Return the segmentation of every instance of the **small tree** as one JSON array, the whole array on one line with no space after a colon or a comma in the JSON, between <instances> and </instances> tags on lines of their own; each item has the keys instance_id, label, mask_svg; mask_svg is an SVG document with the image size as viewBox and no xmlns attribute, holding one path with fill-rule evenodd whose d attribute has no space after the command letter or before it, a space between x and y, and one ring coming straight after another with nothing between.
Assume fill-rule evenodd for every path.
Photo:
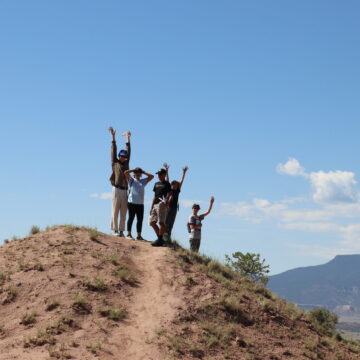
<instances>
[{"instance_id":1,"label":"small tree","mask_svg":"<svg viewBox=\"0 0 360 360\"><path fill-rule=\"evenodd\" d=\"M247 276L251 278L257 282L261 282L264 286L268 281L269 265L264 264L266 259L260 260L260 254L236 252L232 254L232 260L229 255L225 255L226 263L235 271L243 275Z\"/></svg>"}]
</instances>

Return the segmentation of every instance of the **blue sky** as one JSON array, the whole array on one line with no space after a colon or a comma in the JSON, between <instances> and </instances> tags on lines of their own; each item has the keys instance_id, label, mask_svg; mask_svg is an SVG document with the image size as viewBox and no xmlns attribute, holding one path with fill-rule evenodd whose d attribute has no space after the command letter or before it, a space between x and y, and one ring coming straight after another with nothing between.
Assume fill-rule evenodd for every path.
<instances>
[{"instance_id":1,"label":"blue sky","mask_svg":"<svg viewBox=\"0 0 360 360\"><path fill-rule=\"evenodd\" d=\"M359 150L360 39L359 6L357 1L168 1L20 1L4 1L0 3L0 166L3 171L0 180L0 239L26 235L33 224L45 227L52 224L71 223L95 226L105 232L109 231L111 199L100 199L112 190L108 181L111 171L109 158L110 135L106 129L111 125L120 132L131 129L133 150L132 164L154 173L166 160L170 165L170 178L181 178L181 166L188 165L190 169L181 194L182 203L173 234L187 246L186 220L191 211L188 205L197 200L205 206L212 194L216 199L213 213L204 221L202 251L220 259L234 251L259 252L270 265L273 274L294 267L323 263L338 253L360 253L360 200L357 182L360 171L357 155ZM144 234L149 240L154 237L150 228L145 224ZM151 198L152 183L147 190L147 203Z\"/></svg>"}]
</instances>

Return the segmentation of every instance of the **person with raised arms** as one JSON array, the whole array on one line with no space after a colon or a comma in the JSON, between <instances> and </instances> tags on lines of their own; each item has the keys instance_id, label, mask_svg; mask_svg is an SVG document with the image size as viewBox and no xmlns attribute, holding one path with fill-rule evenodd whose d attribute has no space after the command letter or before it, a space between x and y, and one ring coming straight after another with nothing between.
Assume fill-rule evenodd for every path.
<instances>
[{"instance_id":1,"label":"person with raised arms","mask_svg":"<svg viewBox=\"0 0 360 360\"><path fill-rule=\"evenodd\" d=\"M129 131L122 134L122 136L127 136L126 149L122 149L117 155L117 147L115 135L116 135L116 130L109 126L109 130L112 136L111 157L112 173L110 179L112 186L112 205L111 228L114 232L114 234L123 237L124 235L127 207L128 199L128 184L124 172L129 169L129 164L131 152L130 141L131 132ZM118 219L120 213L120 225L119 227Z\"/></svg>"},{"instance_id":2,"label":"person with raised arms","mask_svg":"<svg viewBox=\"0 0 360 360\"><path fill-rule=\"evenodd\" d=\"M188 226L188 230L190 234L189 238L190 246L190 250L196 252L198 252L200 247L201 240L201 236L202 220L211 212L213 204L215 200L216 199L212 196L210 200L210 204L207 212L206 212L202 214L198 214L200 208L199 204L193 204L192 208L193 212L193 214L189 217Z\"/></svg>"},{"instance_id":3,"label":"person with raised arms","mask_svg":"<svg viewBox=\"0 0 360 360\"><path fill-rule=\"evenodd\" d=\"M128 203L127 238L134 239L131 234L132 225L136 214L137 220L137 235L136 240L144 240L141 235L142 231L142 227L144 212L144 195L145 187L155 176L149 173L148 173L138 167L131 170L126 170L124 173L127 180L129 188ZM146 175L147 177L142 179L142 174ZM133 177L130 176L130 173L133 173Z\"/></svg>"},{"instance_id":4,"label":"person with raised arms","mask_svg":"<svg viewBox=\"0 0 360 360\"><path fill-rule=\"evenodd\" d=\"M164 237L167 241L171 242L171 235L174 224L179 207L178 200L179 196L185 177L187 170L188 172L188 168L186 165L183 169L182 177L180 181L173 180L171 183L171 189L167 195L166 201L167 207L166 219L165 224L166 228L165 230ZM166 166L169 168L169 165Z\"/></svg>"}]
</instances>

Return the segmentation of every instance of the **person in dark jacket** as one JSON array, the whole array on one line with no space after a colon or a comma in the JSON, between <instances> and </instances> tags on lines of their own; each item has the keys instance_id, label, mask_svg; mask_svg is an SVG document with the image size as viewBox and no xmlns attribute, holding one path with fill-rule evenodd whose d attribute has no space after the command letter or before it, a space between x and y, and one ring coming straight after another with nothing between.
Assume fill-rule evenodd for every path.
<instances>
[{"instance_id":1,"label":"person in dark jacket","mask_svg":"<svg viewBox=\"0 0 360 360\"><path fill-rule=\"evenodd\" d=\"M124 236L127 207L128 207L128 183L126 178L124 172L129 169L129 164L131 152L130 141L131 131L121 134L127 137L126 150L120 150L117 155L117 146L115 136L117 131L110 127L109 130L112 136L111 157L112 173L110 179L112 186L112 204L111 227L115 235ZM120 224L119 226L118 219L120 213Z\"/></svg>"},{"instance_id":2,"label":"person in dark jacket","mask_svg":"<svg viewBox=\"0 0 360 360\"><path fill-rule=\"evenodd\" d=\"M171 236L172 230L176 217L178 209L178 200L179 196L185 177L187 170L188 172L188 168L186 165L183 169L182 177L180 181L173 180L171 183L171 189L168 194L166 200L167 208L165 225L166 229L164 234L164 238L168 241L171 241Z\"/></svg>"}]
</instances>

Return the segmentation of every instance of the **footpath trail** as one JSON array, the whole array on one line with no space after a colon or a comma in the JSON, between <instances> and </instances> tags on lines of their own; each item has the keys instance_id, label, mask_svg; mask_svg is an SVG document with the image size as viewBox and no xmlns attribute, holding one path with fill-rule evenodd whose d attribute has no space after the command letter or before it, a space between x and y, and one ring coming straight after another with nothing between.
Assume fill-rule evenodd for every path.
<instances>
[{"instance_id":1,"label":"footpath trail","mask_svg":"<svg viewBox=\"0 0 360 360\"><path fill-rule=\"evenodd\" d=\"M135 257L133 260L139 272L139 282L134 289L132 300L127 309L128 313L127 319L124 325L112 334L112 338L108 341L119 344L119 339L121 339L120 351L121 359L142 360L158 360L165 359L165 357L158 348L156 341L158 331L168 326L183 303L179 292L180 290L175 280L176 276L175 270L171 263L167 248L154 248L148 243L140 242L136 242L134 246L136 246Z\"/></svg>"}]
</instances>

